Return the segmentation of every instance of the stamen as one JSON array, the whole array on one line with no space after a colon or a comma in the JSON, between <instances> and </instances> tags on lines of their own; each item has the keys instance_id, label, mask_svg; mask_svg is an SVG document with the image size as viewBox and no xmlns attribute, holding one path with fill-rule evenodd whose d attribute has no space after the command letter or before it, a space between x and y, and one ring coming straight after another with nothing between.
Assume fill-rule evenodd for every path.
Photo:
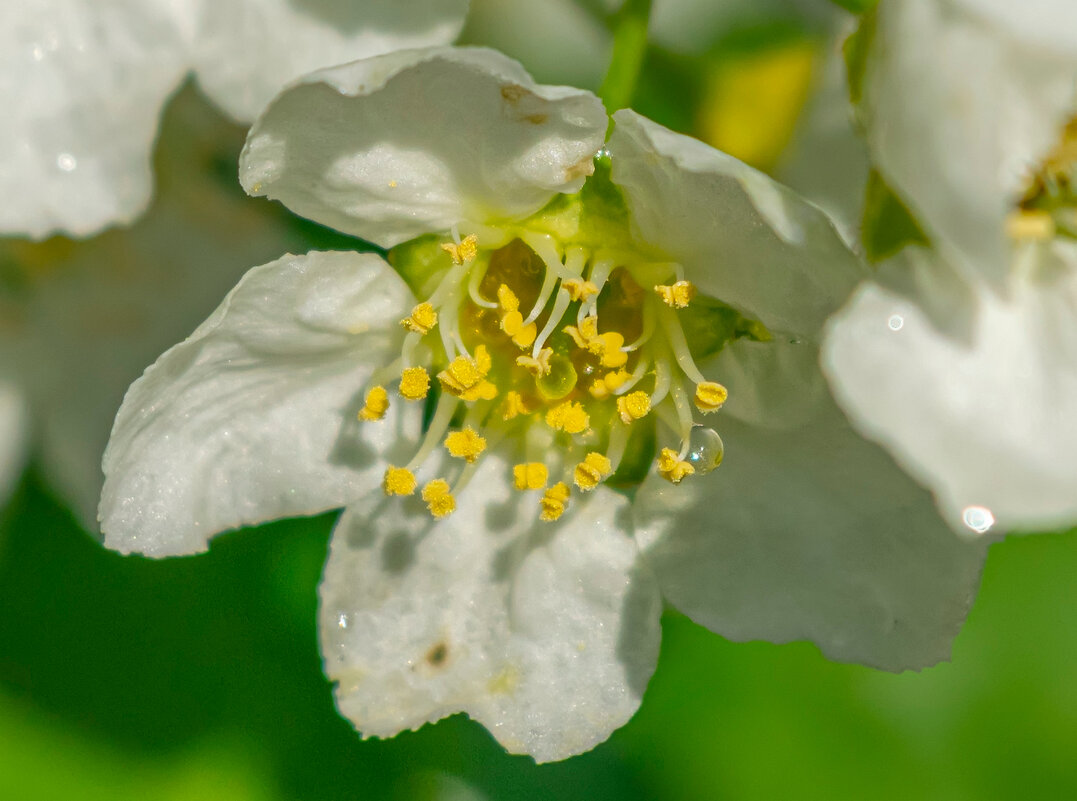
<instances>
[{"instance_id":1,"label":"stamen","mask_svg":"<svg viewBox=\"0 0 1077 801\"><path fill-rule=\"evenodd\" d=\"M550 409L545 416L545 423L555 430L562 430L570 434L580 434L588 428L590 421L589 416L580 403L568 401Z\"/></svg>"},{"instance_id":2,"label":"stamen","mask_svg":"<svg viewBox=\"0 0 1077 801\"><path fill-rule=\"evenodd\" d=\"M443 393L439 399L435 412L420 447L406 467L410 470L415 470L434 451L450 424L459 402L456 397L448 393Z\"/></svg>"},{"instance_id":3,"label":"stamen","mask_svg":"<svg viewBox=\"0 0 1077 801\"><path fill-rule=\"evenodd\" d=\"M668 342L683 373L696 384L704 383L706 380L693 361L682 327L671 309L660 309L661 319Z\"/></svg>"},{"instance_id":4,"label":"stamen","mask_svg":"<svg viewBox=\"0 0 1077 801\"><path fill-rule=\"evenodd\" d=\"M595 294L588 300L582 303L577 316L577 323L592 314L597 304L597 300L616 262L610 258L595 261L590 272L589 281L596 289Z\"/></svg>"},{"instance_id":5,"label":"stamen","mask_svg":"<svg viewBox=\"0 0 1077 801\"><path fill-rule=\"evenodd\" d=\"M387 496L408 496L413 494L417 483L414 474L407 468L400 468L390 465L385 472L383 482L383 490Z\"/></svg>"},{"instance_id":6,"label":"stamen","mask_svg":"<svg viewBox=\"0 0 1077 801\"><path fill-rule=\"evenodd\" d=\"M441 244L441 248L449 254L451 259L455 265L459 265L468 264L474 260L478 251L478 245L477 238L474 234L470 234L458 243L445 243Z\"/></svg>"},{"instance_id":7,"label":"stamen","mask_svg":"<svg viewBox=\"0 0 1077 801\"><path fill-rule=\"evenodd\" d=\"M636 391L626 395L618 397L616 403L618 413L623 423L627 425L646 416L651 408L650 397L646 392Z\"/></svg>"},{"instance_id":8,"label":"stamen","mask_svg":"<svg viewBox=\"0 0 1077 801\"><path fill-rule=\"evenodd\" d=\"M686 477L695 473L695 469L689 462L685 461L671 448L662 448L657 461L657 468L660 476L674 484L678 484Z\"/></svg>"},{"instance_id":9,"label":"stamen","mask_svg":"<svg viewBox=\"0 0 1077 801\"><path fill-rule=\"evenodd\" d=\"M542 489L546 485L548 478L548 472L546 466L540 462L531 462L514 465L513 470L514 487L518 490L522 491Z\"/></svg>"},{"instance_id":10,"label":"stamen","mask_svg":"<svg viewBox=\"0 0 1077 801\"><path fill-rule=\"evenodd\" d=\"M599 291L597 286L590 281L578 278L565 279L561 283L561 288L567 292L571 300L585 302L597 295Z\"/></svg>"},{"instance_id":11,"label":"stamen","mask_svg":"<svg viewBox=\"0 0 1077 801\"><path fill-rule=\"evenodd\" d=\"M703 413L710 413L718 411L726 401L728 397L728 391L724 386L716 382L707 382L697 384L694 398L696 407Z\"/></svg>"},{"instance_id":12,"label":"stamen","mask_svg":"<svg viewBox=\"0 0 1077 801\"><path fill-rule=\"evenodd\" d=\"M557 285L558 279L571 276L561 274L565 271L552 236L541 234L525 234L520 238L544 261L546 268L544 278L539 294L531 311L525 320L525 324L535 322L547 304Z\"/></svg>"},{"instance_id":13,"label":"stamen","mask_svg":"<svg viewBox=\"0 0 1077 801\"><path fill-rule=\"evenodd\" d=\"M408 400L414 401L423 399L427 396L430 385L430 378L427 371L423 366L404 368L402 373L399 388L399 394Z\"/></svg>"},{"instance_id":14,"label":"stamen","mask_svg":"<svg viewBox=\"0 0 1077 801\"><path fill-rule=\"evenodd\" d=\"M491 400L497 396L497 387L485 379L492 366L491 358L485 346L480 344L475 350L475 357L459 356L452 361L445 370L441 371L437 376L444 390L449 393L466 401Z\"/></svg>"},{"instance_id":15,"label":"stamen","mask_svg":"<svg viewBox=\"0 0 1077 801\"><path fill-rule=\"evenodd\" d=\"M606 456L610 460L611 468L611 474L615 472L618 468L626 450L629 437L629 428L626 426L612 426L609 433L609 442L606 451Z\"/></svg>"},{"instance_id":16,"label":"stamen","mask_svg":"<svg viewBox=\"0 0 1077 801\"><path fill-rule=\"evenodd\" d=\"M617 395L622 395L626 393L630 390L649 372L652 360L648 357L641 356L635 369L625 381L612 392ZM618 370L618 375L624 373L624 370Z\"/></svg>"},{"instance_id":17,"label":"stamen","mask_svg":"<svg viewBox=\"0 0 1077 801\"><path fill-rule=\"evenodd\" d=\"M1052 239L1056 232L1056 227L1054 219L1048 211L1041 209L1016 210L1006 218L1006 232L1011 239L1017 241L1046 241Z\"/></svg>"},{"instance_id":18,"label":"stamen","mask_svg":"<svg viewBox=\"0 0 1077 801\"><path fill-rule=\"evenodd\" d=\"M666 396L669 390L671 379L671 373L668 360L664 358L658 358L655 362L655 387L650 396L650 402L652 407L657 406Z\"/></svg>"},{"instance_id":19,"label":"stamen","mask_svg":"<svg viewBox=\"0 0 1077 801\"><path fill-rule=\"evenodd\" d=\"M384 387L378 385L373 387L366 393L363 407L358 411L358 419L362 421L375 421L382 420L389 407L389 403L388 394Z\"/></svg>"},{"instance_id":20,"label":"stamen","mask_svg":"<svg viewBox=\"0 0 1077 801\"><path fill-rule=\"evenodd\" d=\"M694 422L684 387L679 379L674 378L671 382L671 395L679 422L679 433L682 443L679 458L683 459L688 452L690 435Z\"/></svg>"},{"instance_id":21,"label":"stamen","mask_svg":"<svg viewBox=\"0 0 1077 801\"><path fill-rule=\"evenodd\" d=\"M469 464L474 462L486 448L486 439L481 436L469 426L460 431L451 432L446 438L444 444L451 456L465 459Z\"/></svg>"},{"instance_id":22,"label":"stamen","mask_svg":"<svg viewBox=\"0 0 1077 801\"><path fill-rule=\"evenodd\" d=\"M486 274L489 264L487 263L485 268L481 269L472 268L469 272L468 289L468 294L473 303L482 308L495 309L499 306L496 302L487 300L480 295L479 290L482 281Z\"/></svg>"},{"instance_id":23,"label":"stamen","mask_svg":"<svg viewBox=\"0 0 1077 801\"><path fill-rule=\"evenodd\" d=\"M409 317L401 320L401 324L410 331L424 335L430 331L437 323L438 316L432 305L428 302L423 302L414 306Z\"/></svg>"},{"instance_id":24,"label":"stamen","mask_svg":"<svg viewBox=\"0 0 1077 801\"><path fill-rule=\"evenodd\" d=\"M671 285L654 285L654 290L668 307L682 309L687 307L696 294L696 287L688 281L680 280Z\"/></svg>"},{"instance_id":25,"label":"stamen","mask_svg":"<svg viewBox=\"0 0 1077 801\"><path fill-rule=\"evenodd\" d=\"M545 325L535 341L532 353L533 357L537 357L539 352L545 344L548 337L552 334L571 302L570 295L567 291L560 291L558 294L553 308Z\"/></svg>"},{"instance_id":26,"label":"stamen","mask_svg":"<svg viewBox=\"0 0 1077 801\"><path fill-rule=\"evenodd\" d=\"M421 493L421 497L426 503L431 514L438 519L443 518L455 511L456 505L455 499L451 493L448 482L444 479L438 478L426 484Z\"/></svg>"},{"instance_id":27,"label":"stamen","mask_svg":"<svg viewBox=\"0 0 1077 801\"><path fill-rule=\"evenodd\" d=\"M530 411L519 392L512 390L507 393L502 406L502 420L509 421L520 415L528 414Z\"/></svg>"},{"instance_id":28,"label":"stamen","mask_svg":"<svg viewBox=\"0 0 1077 801\"><path fill-rule=\"evenodd\" d=\"M551 370L550 360L554 351L550 348L543 348L533 358L525 355L517 357L516 364L528 370L533 376L538 377L544 376L549 374Z\"/></svg>"},{"instance_id":29,"label":"stamen","mask_svg":"<svg viewBox=\"0 0 1077 801\"><path fill-rule=\"evenodd\" d=\"M589 452L581 463L576 466L574 472L574 482L578 488L584 491L591 491L602 481L612 473L611 461L603 454L596 452Z\"/></svg>"},{"instance_id":30,"label":"stamen","mask_svg":"<svg viewBox=\"0 0 1077 801\"><path fill-rule=\"evenodd\" d=\"M559 482L546 490L540 502L541 510L540 519L547 522L555 521L562 516L566 508L570 492L568 486L563 482Z\"/></svg>"},{"instance_id":31,"label":"stamen","mask_svg":"<svg viewBox=\"0 0 1077 801\"><path fill-rule=\"evenodd\" d=\"M655 328L655 316L650 303L645 303L642 310L642 329L639 337L632 343L622 349L627 352L632 352L638 349L649 341L653 335Z\"/></svg>"}]
</instances>

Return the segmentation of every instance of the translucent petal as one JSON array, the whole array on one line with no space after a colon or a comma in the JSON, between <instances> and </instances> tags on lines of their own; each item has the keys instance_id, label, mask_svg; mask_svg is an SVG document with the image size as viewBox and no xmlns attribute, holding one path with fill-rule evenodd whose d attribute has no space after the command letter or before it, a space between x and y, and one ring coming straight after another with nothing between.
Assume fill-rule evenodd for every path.
<instances>
[{"instance_id":1,"label":"translucent petal","mask_svg":"<svg viewBox=\"0 0 1077 801\"><path fill-rule=\"evenodd\" d=\"M336 0L230 0L205 3L192 44L194 66L201 86L211 98L238 120L251 122L277 92L299 76L325 66L376 56L396 50L447 44L458 35L467 11L467 0L363 0L359 3Z\"/></svg>"},{"instance_id":2,"label":"translucent petal","mask_svg":"<svg viewBox=\"0 0 1077 801\"><path fill-rule=\"evenodd\" d=\"M998 529L1044 530L1072 524L1077 518L1077 424L1073 412L1077 388L1077 253L1072 245L1059 242L1052 246L1031 245L1018 257L1034 261L1030 277L1012 281L1005 300L982 284L947 286L948 266L924 251L914 251L887 265L878 282L866 283L831 324L825 346L825 363L838 399L865 434L885 444L907 470L935 492L944 514L958 530L975 533L980 524L966 517L980 507L990 510Z\"/></svg>"},{"instance_id":3,"label":"translucent petal","mask_svg":"<svg viewBox=\"0 0 1077 801\"><path fill-rule=\"evenodd\" d=\"M291 515L309 514L341 506L380 482L386 456L406 448L419 423L417 407L398 415L395 403L384 421L361 426L356 417L372 370L388 363L399 344L399 320L414 301L401 280L378 256L352 253L312 253L305 256L288 256L250 271L216 311L190 338L165 353L129 390L118 415L104 460L105 483L99 515L108 547L156 556L203 551L210 537L221 530Z\"/></svg>"},{"instance_id":4,"label":"translucent petal","mask_svg":"<svg viewBox=\"0 0 1077 801\"><path fill-rule=\"evenodd\" d=\"M961 626L978 584L986 541L965 541L956 536L936 514L930 495L912 482L880 448L856 434L825 391L804 400L800 425L763 427L722 412L720 429L726 456L717 470L673 486L652 474L641 487L633 508L638 523L637 538L657 575L664 597L698 623L732 640L813 641L830 659L860 663L894 671L921 667L948 658L951 640ZM771 345L741 341L725 351L710 371L716 376L726 375L725 364L738 350L763 351ZM783 385L778 380L758 389L761 394L796 394L795 375ZM736 399L739 387L731 381L729 398ZM769 351L756 354L756 359L769 359ZM747 362L752 358L743 352L735 357Z\"/></svg>"},{"instance_id":5,"label":"translucent petal","mask_svg":"<svg viewBox=\"0 0 1077 801\"><path fill-rule=\"evenodd\" d=\"M544 205L555 193L579 190L605 135L606 115L599 100L584 90L536 85L517 63L489 49L433 49L401 52L311 74L278 97L253 126L241 160L241 181L248 192L280 200L296 213L387 247L425 233L443 231L464 220L487 222L528 215Z\"/></svg>"},{"instance_id":6,"label":"translucent petal","mask_svg":"<svg viewBox=\"0 0 1077 801\"><path fill-rule=\"evenodd\" d=\"M511 752L531 754L539 762L561 759L594 747L634 714L658 656L660 603L651 573L637 562L636 546L622 527L627 505L624 498L601 488L555 524L538 521L536 494L509 490L510 465L495 455L484 459L474 480L459 495L457 512L435 523L417 498L388 500L378 492L349 507L335 531L321 590L321 630L326 672L336 682L338 706L363 735L389 736L463 710L480 722Z\"/></svg>"},{"instance_id":7,"label":"translucent petal","mask_svg":"<svg viewBox=\"0 0 1077 801\"><path fill-rule=\"evenodd\" d=\"M868 271L846 247L829 220L819 209L757 171L699 141L670 131L630 110L615 113L616 126L610 140L613 181L625 191L638 238L686 267L686 276L704 292L739 307L771 329L813 338L828 315L838 307Z\"/></svg>"},{"instance_id":8,"label":"translucent petal","mask_svg":"<svg viewBox=\"0 0 1077 801\"><path fill-rule=\"evenodd\" d=\"M4 124L0 126L0 196L9 199L0 205L0 234L26 234L39 239L59 230L83 237L115 222L129 222L147 206L152 188L150 156L161 107L188 69L180 29L167 0L114 0L88 3L75 0L22 0L5 5L4 21L0 28L0 99L4 107Z\"/></svg>"}]
</instances>

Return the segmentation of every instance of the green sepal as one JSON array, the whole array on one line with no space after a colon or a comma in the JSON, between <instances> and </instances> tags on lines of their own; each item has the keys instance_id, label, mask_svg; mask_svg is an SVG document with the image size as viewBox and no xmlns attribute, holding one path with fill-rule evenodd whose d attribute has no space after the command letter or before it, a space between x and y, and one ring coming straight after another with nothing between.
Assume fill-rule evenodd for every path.
<instances>
[{"instance_id":1,"label":"green sepal","mask_svg":"<svg viewBox=\"0 0 1077 801\"><path fill-rule=\"evenodd\" d=\"M903 202L890 188L877 170L871 170L866 190L861 232L864 254L869 263L878 263L894 255L907 245L930 246L930 240Z\"/></svg>"}]
</instances>

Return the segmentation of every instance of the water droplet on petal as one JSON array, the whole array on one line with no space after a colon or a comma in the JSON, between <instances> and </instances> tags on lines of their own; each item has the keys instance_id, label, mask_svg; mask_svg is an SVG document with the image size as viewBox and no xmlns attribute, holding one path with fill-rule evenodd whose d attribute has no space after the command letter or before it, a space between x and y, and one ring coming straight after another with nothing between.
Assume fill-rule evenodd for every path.
<instances>
[{"instance_id":1,"label":"water droplet on petal","mask_svg":"<svg viewBox=\"0 0 1077 801\"><path fill-rule=\"evenodd\" d=\"M724 457L724 445L718 433L711 428L696 424L692 429L689 439L689 449L686 459L695 469L697 474L705 474L718 467Z\"/></svg>"},{"instance_id":2,"label":"water droplet on petal","mask_svg":"<svg viewBox=\"0 0 1077 801\"><path fill-rule=\"evenodd\" d=\"M345 613L340 613L338 620L338 627L342 629L346 629L348 625L348 619Z\"/></svg>"},{"instance_id":3,"label":"water droplet on petal","mask_svg":"<svg viewBox=\"0 0 1077 801\"><path fill-rule=\"evenodd\" d=\"M77 160L71 153L63 152L57 155L56 163L58 168L66 172L70 172L76 169L77 165Z\"/></svg>"},{"instance_id":4,"label":"water droplet on petal","mask_svg":"<svg viewBox=\"0 0 1077 801\"><path fill-rule=\"evenodd\" d=\"M904 321L903 317L897 314L893 314L888 319L887 324L890 329L894 331L898 331L903 327Z\"/></svg>"},{"instance_id":5,"label":"water droplet on petal","mask_svg":"<svg viewBox=\"0 0 1077 801\"><path fill-rule=\"evenodd\" d=\"M978 534L983 534L990 530L993 526L995 522L994 516L990 509L982 506L969 506L964 509L962 517L964 523L969 529Z\"/></svg>"}]
</instances>

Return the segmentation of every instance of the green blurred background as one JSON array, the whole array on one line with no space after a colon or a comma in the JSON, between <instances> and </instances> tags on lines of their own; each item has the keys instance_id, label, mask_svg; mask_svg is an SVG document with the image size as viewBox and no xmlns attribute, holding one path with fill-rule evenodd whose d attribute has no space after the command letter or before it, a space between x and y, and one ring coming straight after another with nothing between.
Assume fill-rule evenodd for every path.
<instances>
[{"instance_id":1,"label":"green blurred background","mask_svg":"<svg viewBox=\"0 0 1077 801\"><path fill-rule=\"evenodd\" d=\"M322 674L315 629L318 580L334 515L279 523L221 536L206 555L158 562L107 552L77 526L33 467L0 517L0 799L259 799L839 799L970 799L1067 798L1077 796L1077 626L1074 621L1077 532L1010 539L992 548L981 592L948 664L898 676L827 662L810 644L729 643L674 613L666 614L660 663L636 718L593 752L561 763L537 767L530 758L506 755L482 728L461 715L387 741L362 741L334 709L331 688ZM863 178L862 158L844 131L819 126L819 102L843 23L806 2L740 3L698 43L657 42L648 54L635 107L671 127L699 136L789 181L822 202ZM530 38L504 35L521 4L478 0L465 38L499 45L525 62L539 79L597 86L608 42L598 16L569 17L562 42L533 29ZM232 170L242 138L237 128L216 154L220 190L240 195ZM264 206L309 247L348 246L348 242ZM816 171L797 170L805 150ZM844 210L855 216L855 195Z\"/></svg>"}]
</instances>

